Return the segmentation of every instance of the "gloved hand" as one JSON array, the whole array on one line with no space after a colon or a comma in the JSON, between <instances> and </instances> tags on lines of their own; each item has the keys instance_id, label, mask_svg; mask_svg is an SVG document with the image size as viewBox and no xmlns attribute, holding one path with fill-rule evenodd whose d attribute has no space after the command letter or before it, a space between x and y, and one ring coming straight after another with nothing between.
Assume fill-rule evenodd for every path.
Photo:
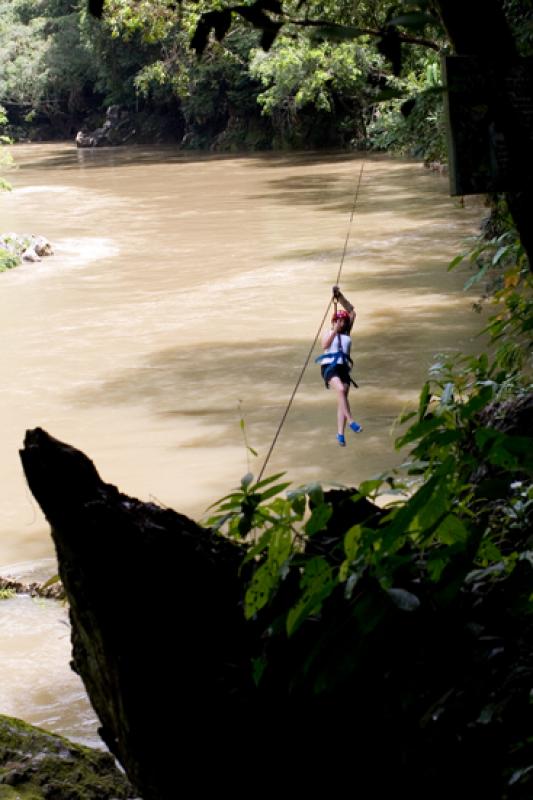
<instances>
[{"instance_id":1,"label":"gloved hand","mask_svg":"<svg viewBox=\"0 0 533 800\"><path fill-rule=\"evenodd\" d=\"M332 287L333 297L336 299L338 299L339 295L341 294L339 286L336 285Z\"/></svg>"}]
</instances>

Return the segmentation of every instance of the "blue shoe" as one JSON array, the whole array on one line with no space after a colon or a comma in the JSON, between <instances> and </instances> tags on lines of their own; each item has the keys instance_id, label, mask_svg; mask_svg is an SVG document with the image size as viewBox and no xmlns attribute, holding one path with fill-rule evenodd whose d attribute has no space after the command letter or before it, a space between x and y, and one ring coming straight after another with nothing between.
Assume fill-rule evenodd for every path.
<instances>
[{"instance_id":1,"label":"blue shoe","mask_svg":"<svg viewBox=\"0 0 533 800\"><path fill-rule=\"evenodd\" d=\"M343 447L346 446L345 438L344 435L340 434L337 434L336 436L338 444Z\"/></svg>"},{"instance_id":2,"label":"blue shoe","mask_svg":"<svg viewBox=\"0 0 533 800\"><path fill-rule=\"evenodd\" d=\"M349 426L352 431L356 433L358 433L362 431L363 430L362 426L357 423L358 422L353 421Z\"/></svg>"}]
</instances>

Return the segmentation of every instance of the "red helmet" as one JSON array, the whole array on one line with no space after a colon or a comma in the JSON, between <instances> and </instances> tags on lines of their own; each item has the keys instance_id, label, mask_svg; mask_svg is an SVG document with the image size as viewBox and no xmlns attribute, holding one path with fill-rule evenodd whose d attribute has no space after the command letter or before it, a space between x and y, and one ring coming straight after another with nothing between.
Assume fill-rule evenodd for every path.
<instances>
[{"instance_id":1,"label":"red helmet","mask_svg":"<svg viewBox=\"0 0 533 800\"><path fill-rule=\"evenodd\" d=\"M341 319L348 319L350 318L350 314L345 310L339 310L334 313L332 318L332 322L334 322Z\"/></svg>"}]
</instances>

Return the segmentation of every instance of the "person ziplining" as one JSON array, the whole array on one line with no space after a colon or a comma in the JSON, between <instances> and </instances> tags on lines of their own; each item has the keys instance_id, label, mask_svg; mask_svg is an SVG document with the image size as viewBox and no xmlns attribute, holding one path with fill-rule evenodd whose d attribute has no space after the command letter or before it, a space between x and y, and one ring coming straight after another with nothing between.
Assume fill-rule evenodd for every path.
<instances>
[{"instance_id":1,"label":"person ziplining","mask_svg":"<svg viewBox=\"0 0 533 800\"><path fill-rule=\"evenodd\" d=\"M337 344L340 340L340 346L334 347L334 353L325 353L316 360L320 361L325 357L331 356L336 368L340 366L339 359L343 360L348 367L347 371L333 374L326 382L326 386L331 385L337 393L338 405L337 412L338 426L337 441L340 446L346 445L344 434L347 421L352 430L356 433L362 431L362 427L352 419L348 398L350 382L357 386L350 376L350 371L352 364L350 357L351 341L350 333L355 319L355 311L352 306L342 294L338 286L347 250L350 233L359 195L365 162L363 159L360 169L347 232L336 280L336 284L333 288L333 297L329 302L314 339L276 431L258 476L257 483L261 481L302 379L310 360L333 301L335 311L332 321L333 329L323 336L323 343L325 349L331 347L335 336L338 335ZM343 305L345 311L337 311L337 301ZM342 351L344 356L335 354L338 350ZM329 337L331 337L327 345L324 344ZM348 348L346 353L344 347Z\"/></svg>"},{"instance_id":2,"label":"person ziplining","mask_svg":"<svg viewBox=\"0 0 533 800\"><path fill-rule=\"evenodd\" d=\"M343 447L346 445L345 430L347 422L354 434L362 431L362 426L353 419L348 397L350 384L357 385L351 376L351 371L353 364L350 353L351 349L351 331L355 320L356 314L354 307L342 293L338 286L333 286L333 299L334 311L331 321L331 329L322 335L322 345L325 352L314 360L321 365L321 372L326 388L333 388L337 397L337 433L336 438L339 445ZM338 310L337 303L342 305L343 310Z\"/></svg>"}]
</instances>

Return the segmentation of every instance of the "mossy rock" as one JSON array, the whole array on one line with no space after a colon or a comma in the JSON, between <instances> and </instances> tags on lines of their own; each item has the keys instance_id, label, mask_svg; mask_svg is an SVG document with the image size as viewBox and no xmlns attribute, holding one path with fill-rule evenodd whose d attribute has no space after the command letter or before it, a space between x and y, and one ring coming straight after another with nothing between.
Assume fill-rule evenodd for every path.
<instances>
[{"instance_id":1,"label":"mossy rock","mask_svg":"<svg viewBox=\"0 0 533 800\"><path fill-rule=\"evenodd\" d=\"M135 795L135 790L116 766L113 758L109 753L75 744L66 739L10 717L0 716L0 800L127 800Z\"/></svg>"}]
</instances>

